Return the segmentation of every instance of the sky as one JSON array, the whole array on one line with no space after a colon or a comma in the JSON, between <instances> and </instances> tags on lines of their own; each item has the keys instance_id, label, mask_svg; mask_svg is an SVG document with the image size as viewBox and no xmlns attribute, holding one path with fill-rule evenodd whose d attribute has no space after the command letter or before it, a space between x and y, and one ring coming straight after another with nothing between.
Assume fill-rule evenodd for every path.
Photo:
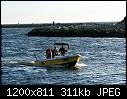
<instances>
[{"instance_id":1,"label":"sky","mask_svg":"<svg viewBox=\"0 0 127 99\"><path fill-rule=\"evenodd\" d=\"M82 22L106 22L121 21L126 15L126 1L1 1L1 24L15 24L20 23L18 24L33 23L52 23L53 21L56 23L63 23Z\"/></svg>"}]
</instances>

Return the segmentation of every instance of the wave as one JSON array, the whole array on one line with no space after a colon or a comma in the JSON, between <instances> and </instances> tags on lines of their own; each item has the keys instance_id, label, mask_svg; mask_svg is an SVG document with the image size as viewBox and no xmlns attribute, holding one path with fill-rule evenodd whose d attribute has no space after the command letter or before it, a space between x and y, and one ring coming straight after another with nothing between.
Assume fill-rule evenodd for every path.
<instances>
[{"instance_id":1,"label":"wave","mask_svg":"<svg viewBox=\"0 0 127 99\"><path fill-rule=\"evenodd\" d=\"M83 67L88 66L86 64L82 63L76 63L76 66L81 67Z\"/></svg>"},{"instance_id":2,"label":"wave","mask_svg":"<svg viewBox=\"0 0 127 99\"><path fill-rule=\"evenodd\" d=\"M83 68L87 66L86 64L82 63L76 63L75 68L82 70Z\"/></svg>"}]
</instances>

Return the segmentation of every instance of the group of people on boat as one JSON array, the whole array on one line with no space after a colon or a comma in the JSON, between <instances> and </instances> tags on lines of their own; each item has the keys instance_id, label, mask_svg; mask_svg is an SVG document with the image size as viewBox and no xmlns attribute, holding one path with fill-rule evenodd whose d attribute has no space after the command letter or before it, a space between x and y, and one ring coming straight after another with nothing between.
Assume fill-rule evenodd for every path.
<instances>
[{"instance_id":1,"label":"group of people on boat","mask_svg":"<svg viewBox=\"0 0 127 99\"><path fill-rule=\"evenodd\" d=\"M59 52L56 48L55 46L54 49L50 48L46 49L46 57L47 59L51 58L55 58L53 57L57 56L61 54L63 56L66 54L67 50L62 46L59 50Z\"/></svg>"}]
</instances>

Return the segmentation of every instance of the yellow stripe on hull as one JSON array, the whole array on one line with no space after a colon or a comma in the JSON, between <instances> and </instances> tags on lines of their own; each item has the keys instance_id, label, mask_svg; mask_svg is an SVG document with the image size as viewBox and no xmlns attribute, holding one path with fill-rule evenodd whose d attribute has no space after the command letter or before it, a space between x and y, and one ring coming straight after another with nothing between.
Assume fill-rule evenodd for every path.
<instances>
[{"instance_id":1,"label":"yellow stripe on hull","mask_svg":"<svg viewBox=\"0 0 127 99\"><path fill-rule=\"evenodd\" d=\"M36 66L46 66L57 65L61 65L68 64L74 62L78 62L80 60L80 56L78 55L74 56L64 57L60 58L48 59L44 61L42 61L36 60L34 64Z\"/></svg>"}]
</instances>

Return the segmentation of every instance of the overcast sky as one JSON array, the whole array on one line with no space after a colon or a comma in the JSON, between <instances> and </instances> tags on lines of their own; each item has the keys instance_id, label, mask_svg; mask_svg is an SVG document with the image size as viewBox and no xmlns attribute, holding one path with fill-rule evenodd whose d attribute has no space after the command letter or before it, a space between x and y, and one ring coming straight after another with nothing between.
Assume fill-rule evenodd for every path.
<instances>
[{"instance_id":1,"label":"overcast sky","mask_svg":"<svg viewBox=\"0 0 127 99\"><path fill-rule=\"evenodd\" d=\"M117 21L121 21L126 15L126 1L1 1L1 23L4 24L31 23L51 23L54 21L57 23L78 22L98 22Z\"/></svg>"}]
</instances>

